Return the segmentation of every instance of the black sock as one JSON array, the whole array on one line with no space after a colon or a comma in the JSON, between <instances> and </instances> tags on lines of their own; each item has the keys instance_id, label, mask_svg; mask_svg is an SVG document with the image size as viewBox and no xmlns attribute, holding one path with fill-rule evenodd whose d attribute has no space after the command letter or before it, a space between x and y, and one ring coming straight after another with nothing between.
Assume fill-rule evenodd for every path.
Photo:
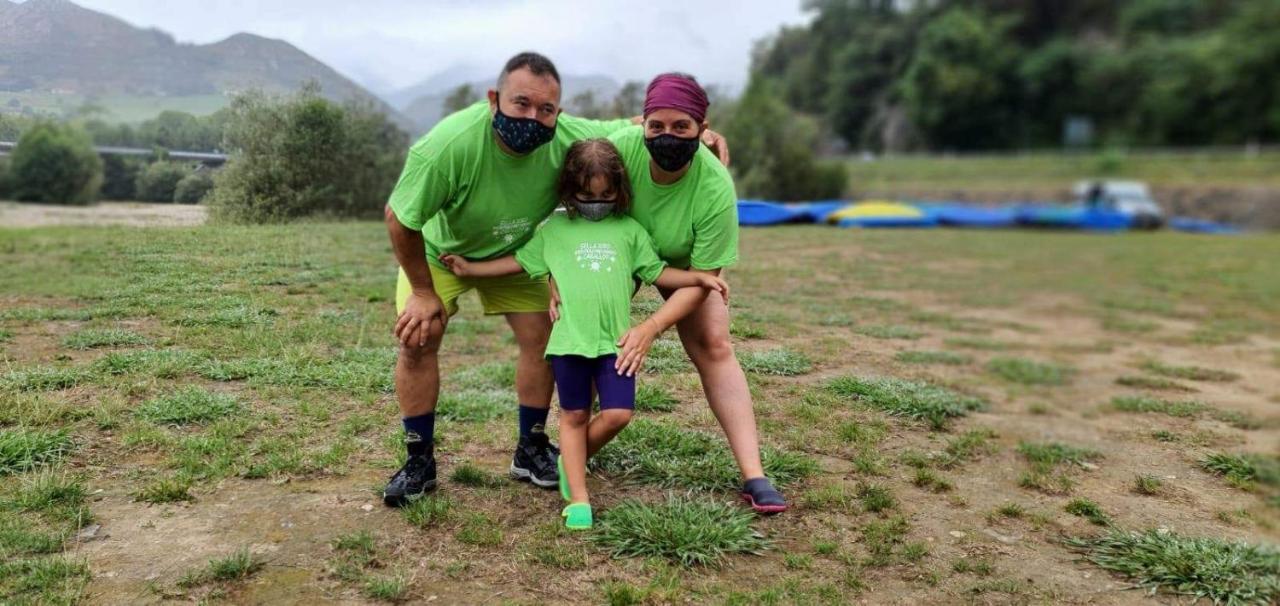
<instances>
[{"instance_id":1,"label":"black sock","mask_svg":"<svg viewBox=\"0 0 1280 606\"><path fill-rule=\"evenodd\" d=\"M434 439L434 429L435 413L431 412L426 414L403 418L402 420L406 436L406 447L409 456L422 456L431 451Z\"/></svg>"},{"instance_id":2,"label":"black sock","mask_svg":"<svg viewBox=\"0 0 1280 606\"><path fill-rule=\"evenodd\" d=\"M545 431L545 425L549 411L549 407L545 408L536 408L521 404L519 407L519 432L521 437L527 436L534 432L541 433Z\"/></svg>"}]
</instances>

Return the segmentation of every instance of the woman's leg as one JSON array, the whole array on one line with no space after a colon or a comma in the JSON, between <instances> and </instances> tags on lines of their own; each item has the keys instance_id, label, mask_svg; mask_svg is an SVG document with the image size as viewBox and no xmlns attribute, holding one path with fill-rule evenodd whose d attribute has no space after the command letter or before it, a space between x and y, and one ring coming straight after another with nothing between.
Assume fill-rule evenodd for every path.
<instances>
[{"instance_id":1,"label":"woman's leg","mask_svg":"<svg viewBox=\"0 0 1280 606\"><path fill-rule=\"evenodd\" d=\"M711 292L698 309L677 323L677 330L686 351L699 374L705 395L712 411L725 434L744 480L763 477L764 471L761 462L758 436L751 397L745 376L736 358L730 337L728 309L719 293ZM670 296L670 292L662 292L664 297Z\"/></svg>"}]
</instances>

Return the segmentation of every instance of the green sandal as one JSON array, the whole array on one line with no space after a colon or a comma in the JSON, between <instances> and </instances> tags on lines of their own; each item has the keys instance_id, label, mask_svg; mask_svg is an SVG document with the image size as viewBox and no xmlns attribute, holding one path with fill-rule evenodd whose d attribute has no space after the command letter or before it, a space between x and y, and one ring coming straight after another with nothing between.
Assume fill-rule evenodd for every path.
<instances>
[{"instance_id":1,"label":"green sandal","mask_svg":"<svg viewBox=\"0 0 1280 606\"><path fill-rule=\"evenodd\" d=\"M593 522L592 506L588 503L571 503L563 509L562 516L565 520L565 527L570 530L587 530L592 528Z\"/></svg>"},{"instance_id":2,"label":"green sandal","mask_svg":"<svg viewBox=\"0 0 1280 606\"><path fill-rule=\"evenodd\" d=\"M563 466L562 459L558 454L556 462L558 476L559 490L562 497L565 501L571 501L571 494L567 478Z\"/></svg>"}]
</instances>

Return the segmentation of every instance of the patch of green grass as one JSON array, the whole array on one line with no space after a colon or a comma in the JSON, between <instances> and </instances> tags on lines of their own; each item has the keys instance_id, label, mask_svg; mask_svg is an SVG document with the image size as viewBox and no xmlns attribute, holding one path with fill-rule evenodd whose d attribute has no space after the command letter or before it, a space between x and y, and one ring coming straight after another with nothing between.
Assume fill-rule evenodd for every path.
<instances>
[{"instance_id":1,"label":"patch of green grass","mask_svg":"<svg viewBox=\"0 0 1280 606\"><path fill-rule=\"evenodd\" d=\"M744 339L761 339L767 336L765 330L761 327L752 323L733 321L730 326L730 333L732 336Z\"/></svg>"},{"instance_id":2,"label":"patch of green grass","mask_svg":"<svg viewBox=\"0 0 1280 606\"><path fill-rule=\"evenodd\" d=\"M686 566L716 566L726 555L741 553L760 553L767 545L762 536L750 526L755 517L749 510L721 503L674 496L669 496L664 503L651 504L633 500L626 501L603 512L597 525L597 531L588 539L604 548L614 557L660 558Z\"/></svg>"},{"instance_id":3,"label":"patch of green grass","mask_svg":"<svg viewBox=\"0 0 1280 606\"><path fill-rule=\"evenodd\" d=\"M186 327L212 327L228 329L238 329L272 323L275 317L279 315L275 309L258 308L245 305L231 307L222 308L209 311L189 312L175 320L175 324Z\"/></svg>"},{"instance_id":4,"label":"patch of green grass","mask_svg":"<svg viewBox=\"0 0 1280 606\"><path fill-rule=\"evenodd\" d=\"M0 516L0 561L21 556L51 554L61 552L67 535L64 531L47 532L38 528L31 521L15 516ZM0 585L4 580L0 579Z\"/></svg>"},{"instance_id":5,"label":"patch of green grass","mask_svg":"<svg viewBox=\"0 0 1280 606\"><path fill-rule=\"evenodd\" d=\"M0 561L0 602L18 604L72 604L82 600L84 590L91 576L88 565L82 560L63 557L37 557L33 558L13 558Z\"/></svg>"},{"instance_id":6,"label":"patch of green grass","mask_svg":"<svg viewBox=\"0 0 1280 606\"><path fill-rule=\"evenodd\" d=\"M1072 464L1083 467L1089 465L1091 461L1101 457L1100 453L1094 450L1057 443L1038 443L1023 442L1018 446L1019 453L1031 464L1031 468L1020 476L1019 485L1025 488L1030 488L1053 494L1070 492L1075 482L1065 473L1061 471L1060 467L1067 464Z\"/></svg>"},{"instance_id":7,"label":"patch of green grass","mask_svg":"<svg viewBox=\"0 0 1280 606\"><path fill-rule=\"evenodd\" d=\"M653 343L644 363L644 369L653 373L666 374L690 372L694 369L681 343L671 339L657 339Z\"/></svg>"},{"instance_id":8,"label":"patch of green grass","mask_svg":"<svg viewBox=\"0 0 1280 606\"><path fill-rule=\"evenodd\" d=\"M507 484L504 479L491 472L482 469L469 462L460 462L455 467L449 478L454 482L463 485L478 488L499 488Z\"/></svg>"},{"instance_id":9,"label":"patch of green grass","mask_svg":"<svg viewBox=\"0 0 1280 606\"><path fill-rule=\"evenodd\" d=\"M1145 396L1120 396L1112 399L1111 405L1115 409L1123 412L1163 414L1176 417L1194 417L1212 408L1202 402L1194 401L1171 401Z\"/></svg>"},{"instance_id":10,"label":"patch of green grass","mask_svg":"<svg viewBox=\"0 0 1280 606\"><path fill-rule=\"evenodd\" d=\"M429 528L440 524L452 518L453 514L453 503L447 496L431 494L414 500L400 510L405 521L418 528Z\"/></svg>"},{"instance_id":11,"label":"patch of green grass","mask_svg":"<svg viewBox=\"0 0 1280 606\"><path fill-rule=\"evenodd\" d=\"M1138 375L1125 375L1119 377L1115 380L1116 384L1124 386L1150 390L1165 391L1173 391L1192 392L1196 391L1195 389L1163 377L1153 377Z\"/></svg>"},{"instance_id":12,"label":"patch of green grass","mask_svg":"<svg viewBox=\"0 0 1280 606\"><path fill-rule=\"evenodd\" d=\"M331 547L338 551L347 551L365 554L373 554L376 550L376 540L373 534L365 529L357 532L341 535L333 539L330 543Z\"/></svg>"},{"instance_id":13,"label":"patch of green grass","mask_svg":"<svg viewBox=\"0 0 1280 606\"><path fill-rule=\"evenodd\" d=\"M65 430L52 431L22 427L0 429L0 476L35 469L55 462L63 458L72 449L72 439Z\"/></svg>"},{"instance_id":14,"label":"patch of green grass","mask_svg":"<svg viewBox=\"0 0 1280 606\"><path fill-rule=\"evenodd\" d=\"M813 557L807 554L795 554L789 553L784 555L783 560L784 567L793 570L810 570L813 566Z\"/></svg>"},{"instance_id":15,"label":"patch of green grass","mask_svg":"<svg viewBox=\"0 0 1280 606\"><path fill-rule=\"evenodd\" d=\"M866 563L867 566L884 566L892 563L895 548L904 542L906 535L910 529L910 524L904 516L898 515L882 520L878 520L866 523L862 528L862 542L869 552L870 556Z\"/></svg>"},{"instance_id":16,"label":"patch of green grass","mask_svg":"<svg viewBox=\"0 0 1280 606\"><path fill-rule=\"evenodd\" d=\"M839 377L831 381L827 387L834 393L844 398L856 398L892 415L927 421L933 429L943 429L951 418L965 416L971 411L984 409L987 403L978 397L962 395L945 388L921 382L892 378Z\"/></svg>"},{"instance_id":17,"label":"patch of green grass","mask_svg":"<svg viewBox=\"0 0 1280 606\"><path fill-rule=\"evenodd\" d=\"M120 329L86 329L70 334L62 340L63 346L78 350L85 350L97 348L142 345L147 342L144 337L131 331Z\"/></svg>"},{"instance_id":18,"label":"patch of green grass","mask_svg":"<svg viewBox=\"0 0 1280 606\"><path fill-rule=\"evenodd\" d=\"M971 355L961 353L941 351L902 351L895 355L895 360L904 363L917 364L965 365L974 361Z\"/></svg>"},{"instance_id":19,"label":"patch of green grass","mask_svg":"<svg viewBox=\"0 0 1280 606\"><path fill-rule=\"evenodd\" d=\"M865 512L877 513L896 508L897 502L888 488L884 486L875 484L860 484L857 489L857 496Z\"/></svg>"},{"instance_id":20,"label":"patch of green grass","mask_svg":"<svg viewBox=\"0 0 1280 606\"><path fill-rule=\"evenodd\" d=\"M91 380L94 376L89 370L76 367L43 366L8 372L0 377L0 391L9 390L21 392L41 391L56 391L70 388Z\"/></svg>"},{"instance_id":21,"label":"patch of green grass","mask_svg":"<svg viewBox=\"0 0 1280 606\"><path fill-rule=\"evenodd\" d=\"M952 347L985 351L1005 351L1017 347L1016 344L982 337L957 337L944 340L943 344Z\"/></svg>"},{"instance_id":22,"label":"patch of green grass","mask_svg":"<svg viewBox=\"0 0 1280 606\"><path fill-rule=\"evenodd\" d=\"M6 343L12 340L15 334L11 331L6 329L0 329L0 343Z\"/></svg>"},{"instance_id":23,"label":"patch of green grass","mask_svg":"<svg viewBox=\"0 0 1280 606\"><path fill-rule=\"evenodd\" d=\"M515 389L515 364L503 361L470 366L458 372L447 375L450 384L461 390L494 390Z\"/></svg>"},{"instance_id":24,"label":"patch of green grass","mask_svg":"<svg viewBox=\"0 0 1280 606\"><path fill-rule=\"evenodd\" d=\"M391 576L368 576L362 589L363 595L369 599L387 602L400 602L407 598L409 584L402 576L395 575Z\"/></svg>"},{"instance_id":25,"label":"patch of green grass","mask_svg":"<svg viewBox=\"0 0 1280 606\"><path fill-rule=\"evenodd\" d=\"M977 576L984 577L990 576L994 571L994 566L991 560L986 558L974 558L964 557L956 560L951 567L953 571L960 574L971 573Z\"/></svg>"},{"instance_id":26,"label":"patch of green grass","mask_svg":"<svg viewBox=\"0 0 1280 606\"><path fill-rule=\"evenodd\" d=\"M494 547L501 544L503 540L502 526L488 514L483 512L473 512L466 516L455 536L458 541L470 545L482 547Z\"/></svg>"},{"instance_id":27,"label":"patch of green grass","mask_svg":"<svg viewBox=\"0 0 1280 606\"><path fill-rule=\"evenodd\" d=\"M673 424L638 419L591 460L592 467L621 478L662 487L695 490L732 490L737 488L740 480L739 471L722 437L681 428ZM762 450L762 459L766 475L780 487L818 472L817 462L805 456L764 446Z\"/></svg>"},{"instance_id":28,"label":"patch of green grass","mask_svg":"<svg viewBox=\"0 0 1280 606\"><path fill-rule=\"evenodd\" d=\"M800 497L800 505L806 508L827 513L855 513L858 500L856 491L844 483L831 483L803 492Z\"/></svg>"},{"instance_id":29,"label":"patch of green grass","mask_svg":"<svg viewBox=\"0 0 1280 606\"><path fill-rule=\"evenodd\" d=\"M1140 474L1135 476L1134 481L1134 491L1139 494L1148 495L1157 495L1161 493L1163 489L1163 484L1162 480L1153 475L1145 474Z\"/></svg>"},{"instance_id":30,"label":"patch of green grass","mask_svg":"<svg viewBox=\"0 0 1280 606\"><path fill-rule=\"evenodd\" d=\"M998 507L995 511L996 515L1006 518L1019 519L1025 516L1027 512L1026 508L1020 504L1015 502L1008 502Z\"/></svg>"},{"instance_id":31,"label":"patch of green grass","mask_svg":"<svg viewBox=\"0 0 1280 606\"><path fill-rule=\"evenodd\" d=\"M1212 453L1200 461L1201 467L1210 472L1225 478L1229 484L1242 489L1251 490L1258 484L1269 486L1280 486L1280 459L1261 455Z\"/></svg>"},{"instance_id":32,"label":"patch of green grass","mask_svg":"<svg viewBox=\"0 0 1280 606\"><path fill-rule=\"evenodd\" d=\"M243 409L234 396L214 393L192 385L170 394L146 401L134 412L137 417L156 424L169 425L204 424L239 413Z\"/></svg>"},{"instance_id":33,"label":"patch of green grass","mask_svg":"<svg viewBox=\"0 0 1280 606\"><path fill-rule=\"evenodd\" d=\"M455 422L474 423L482 423L512 415L517 408L515 394L510 390L469 390L441 393L436 411L437 418Z\"/></svg>"},{"instance_id":34,"label":"patch of green grass","mask_svg":"<svg viewBox=\"0 0 1280 606\"><path fill-rule=\"evenodd\" d=\"M918 339L924 336L923 332L917 329L911 327L898 325L867 325L855 327L853 332L878 339L891 339L914 340Z\"/></svg>"},{"instance_id":35,"label":"patch of green grass","mask_svg":"<svg viewBox=\"0 0 1280 606\"><path fill-rule=\"evenodd\" d=\"M391 393L394 389L395 350L385 347L361 347L342 351L335 355L319 355L295 352L287 352L281 356L207 361L199 365L197 371L202 377L217 381L234 381L245 380L256 386L308 387L336 389L362 395L372 392Z\"/></svg>"},{"instance_id":36,"label":"patch of green grass","mask_svg":"<svg viewBox=\"0 0 1280 606\"><path fill-rule=\"evenodd\" d=\"M1099 537L1069 539L1068 544L1083 552L1086 559L1099 567L1124 576L1143 588L1226 604L1266 604L1280 602L1280 550L1213 538L1192 538L1161 530L1134 532L1115 530Z\"/></svg>"},{"instance_id":37,"label":"patch of green grass","mask_svg":"<svg viewBox=\"0 0 1280 606\"><path fill-rule=\"evenodd\" d=\"M8 500L0 500L0 506L6 505L22 511L42 513L48 519L73 522L77 529L92 518L84 504L86 490L82 480L78 477L63 472L45 469L23 477L12 498Z\"/></svg>"},{"instance_id":38,"label":"patch of green grass","mask_svg":"<svg viewBox=\"0 0 1280 606\"><path fill-rule=\"evenodd\" d=\"M635 399L635 408L637 412L671 412L675 410L678 403L677 399L664 385L651 383L639 383L637 387Z\"/></svg>"},{"instance_id":39,"label":"patch of green grass","mask_svg":"<svg viewBox=\"0 0 1280 606\"><path fill-rule=\"evenodd\" d=\"M194 497L190 492L193 482L188 478L181 476L160 478L147 483L134 496L139 501L157 504L189 501L193 501Z\"/></svg>"},{"instance_id":40,"label":"patch of green grass","mask_svg":"<svg viewBox=\"0 0 1280 606\"><path fill-rule=\"evenodd\" d=\"M1104 330L1111 332L1116 332L1130 334L1145 334L1154 332L1160 328L1160 324L1152 321L1135 318L1120 314L1112 313L1101 316L1101 325Z\"/></svg>"},{"instance_id":41,"label":"patch of green grass","mask_svg":"<svg viewBox=\"0 0 1280 606\"><path fill-rule=\"evenodd\" d=\"M1076 498L1067 503L1063 508L1066 512L1076 516L1084 518L1096 525L1105 526L1109 526L1111 523L1110 517L1105 513L1097 503L1089 499L1083 498Z\"/></svg>"},{"instance_id":42,"label":"patch of green grass","mask_svg":"<svg viewBox=\"0 0 1280 606\"><path fill-rule=\"evenodd\" d=\"M250 552L246 547L241 549L224 558L211 560L209 566L209 573L213 579L223 581L232 581L244 579L261 569L264 563Z\"/></svg>"},{"instance_id":43,"label":"patch of green grass","mask_svg":"<svg viewBox=\"0 0 1280 606\"><path fill-rule=\"evenodd\" d=\"M739 362L744 370L751 373L782 376L792 376L808 373L812 367L810 360L802 354L783 348L746 352L739 355Z\"/></svg>"},{"instance_id":44,"label":"patch of green grass","mask_svg":"<svg viewBox=\"0 0 1280 606\"><path fill-rule=\"evenodd\" d=\"M1263 426L1262 422L1248 414L1242 412L1229 410L1213 409L1211 413L1212 418L1238 429L1247 430L1253 430L1261 428Z\"/></svg>"},{"instance_id":45,"label":"patch of green grass","mask_svg":"<svg viewBox=\"0 0 1280 606\"><path fill-rule=\"evenodd\" d=\"M1065 384L1075 372L1072 368L1058 364L1039 362L1023 358L1011 357L997 357L991 359L987 365L988 371L1005 380L1023 385L1043 385L1052 386Z\"/></svg>"},{"instance_id":46,"label":"patch of green grass","mask_svg":"<svg viewBox=\"0 0 1280 606\"><path fill-rule=\"evenodd\" d=\"M94 361L92 368L97 372L111 376L115 376L133 373L139 373L158 378L173 378L186 374L199 372L206 359L200 353L184 350L154 350L111 352Z\"/></svg>"},{"instance_id":47,"label":"patch of green grass","mask_svg":"<svg viewBox=\"0 0 1280 606\"><path fill-rule=\"evenodd\" d=\"M983 428L966 431L961 435L948 439L942 457L937 457L941 466L949 468L976 459L982 455L994 452L995 446L990 442L997 436L993 430Z\"/></svg>"},{"instance_id":48,"label":"patch of green grass","mask_svg":"<svg viewBox=\"0 0 1280 606\"><path fill-rule=\"evenodd\" d=\"M946 492L954 489L954 485L950 481L928 468L917 468L912 479L912 483L918 487L937 493Z\"/></svg>"},{"instance_id":49,"label":"patch of green grass","mask_svg":"<svg viewBox=\"0 0 1280 606\"><path fill-rule=\"evenodd\" d=\"M1185 366L1167 365L1155 360L1148 360L1143 363L1142 368L1147 371L1158 375L1195 381L1214 382L1231 382L1239 379L1240 375L1235 372L1211 369L1197 366Z\"/></svg>"}]
</instances>

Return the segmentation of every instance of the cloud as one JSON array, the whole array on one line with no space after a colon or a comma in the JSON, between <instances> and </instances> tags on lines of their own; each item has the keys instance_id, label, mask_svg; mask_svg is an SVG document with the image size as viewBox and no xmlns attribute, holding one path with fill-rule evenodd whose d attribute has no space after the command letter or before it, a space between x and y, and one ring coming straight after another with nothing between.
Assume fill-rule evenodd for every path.
<instances>
[{"instance_id":1,"label":"cloud","mask_svg":"<svg viewBox=\"0 0 1280 606\"><path fill-rule=\"evenodd\" d=\"M388 0L274 0L270 2L250 0L76 0L85 7L115 15L137 25L168 30L180 41L208 43L241 31L287 40L365 85L384 91L409 85L461 63L483 72L496 72L507 57L522 50L536 49L550 56L565 74L603 73L620 80L644 80L661 71L676 69L691 72L707 82L739 86L745 82L753 42L776 31L782 25L806 21L798 3L763 0L652 0L642 3L619 0L569 0L565 1L513 0L416 2Z\"/></svg>"}]
</instances>

